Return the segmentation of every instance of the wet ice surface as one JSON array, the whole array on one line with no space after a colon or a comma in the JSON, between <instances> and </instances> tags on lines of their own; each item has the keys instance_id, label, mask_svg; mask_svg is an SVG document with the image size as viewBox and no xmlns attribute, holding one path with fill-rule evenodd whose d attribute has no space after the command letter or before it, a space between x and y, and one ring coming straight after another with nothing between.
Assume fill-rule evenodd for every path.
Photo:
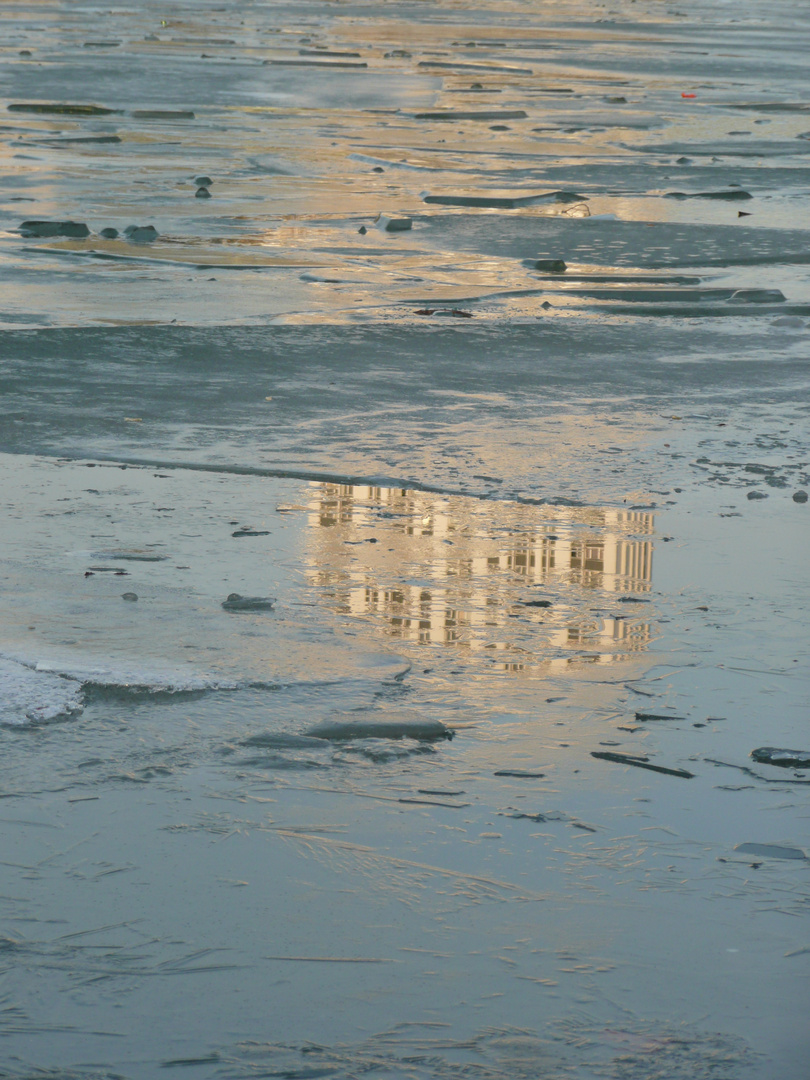
<instances>
[{"instance_id":1,"label":"wet ice surface","mask_svg":"<svg viewBox=\"0 0 810 1080\"><path fill-rule=\"evenodd\" d=\"M230 4L221 0L107 10L54 3L4 5L0 195L0 388L0 742L4 759L0 966L3 1076L150 1078L166 1067L198 1076L649 1077L800 1080L807 1062L808 769L751 758L755 748L807 749L806 545L808 296L806 15L793 4L613 5Z\"/></svg>"},{"instance_id":2,"label":"wet ice surface","mask_svg":"<svg viewBox=\"0 0 810 1080\"><path fill-rule=\"evenodd\" d=\"M216 5L143 3L126 12L54 3L6 6L0 217L4 320L13 325L169 322L198 324L436 319L414 312L463 304L479 320L549 320L561 316L749 316L762 307L808 316L807 194L808 110L802 81L807 15L793 4L717 6L682 12L644 3L594 11L579 4L440 5L429 13L407 4ZM47 235L23 222L85 224L90 235ZM537 259L563 259L570 269L561 278L531 271ZM379 214L413 221L408 232L389 233L374 224Z\"/></svg>"},{"instance_id":3,"label":"wet ice surface","mask_svg":"<svg viewBox=\"0 0 810 1080\"><path fill-rule=\"evenodd\" d=\"M46 1068L93 1060L125 1076L149 1076L157 1066L194 1061L201 1075L350 1075L373 1064L385 1075L453 1076L472 1063L486 1075L639 1075L794 1075L802 1047L807 869L802 810L809 773L750 762L764 731L785 746L805 739L806 645L797 635L802 605L783 569L800 556L790 516L805 513L783 490L727 518L706 483L663 512L518 503L403 489L4 455L3 663L4 721L5 1035L12 1059ZM272 610L227 612L220 601L231 590L278 596ZM594 751L627 755L693 778L657 774L591 756ZM61 676L73 705L59 716L40 713ZM781 1006L749 1015L754 985ZM335 741L323 725L349 722L361 729ZM437 721L455 737L435 739Z\"/></svg>"}]
</instances>

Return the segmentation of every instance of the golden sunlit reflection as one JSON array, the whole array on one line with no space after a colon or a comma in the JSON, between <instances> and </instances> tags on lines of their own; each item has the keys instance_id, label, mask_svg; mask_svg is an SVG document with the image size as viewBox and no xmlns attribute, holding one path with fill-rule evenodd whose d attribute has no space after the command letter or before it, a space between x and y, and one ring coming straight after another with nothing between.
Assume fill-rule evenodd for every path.
<instances>
[{"instance_id":1,"label":"golden sunlit reflection","mask_svg":"<svg viewBox=\"0 0 810 1080\"><path fill-rule=\"evenodd\" d=\"M388 638L418 647L449 646L462 658L506 671L560 668L575 663L608 663L646 649L653 635L648 606L651 587L654 519L651 513L608 508L539 506L489 501L396 488L323 483L314 485L308 508L309 542L307 557L310 581L326 603L343 616L373 624Z\"/></svg>"}]
</instances>

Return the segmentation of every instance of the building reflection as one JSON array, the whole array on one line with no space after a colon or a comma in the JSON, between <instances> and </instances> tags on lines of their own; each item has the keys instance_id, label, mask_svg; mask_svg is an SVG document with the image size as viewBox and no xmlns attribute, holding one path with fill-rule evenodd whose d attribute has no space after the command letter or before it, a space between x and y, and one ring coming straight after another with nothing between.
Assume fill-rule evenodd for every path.
<instances>
[{"instance_id":1,"label":"building reflection","mask_svg":"<svg viewBox=\"0 0 810 1080\"><path fill-rule=\"evenodd\" d=\"M480 654L508 670L586 662L603 663L646 649L651 637L647 603L643 609L619 603L620 597L633 596L642 602L651 589L654 518L650 513L607 508L540 506L482 500L395 488L313 483L308 509L309 581L338 612L377 624L388 637L420 645L442 645Z\"/></svg>"}]
</instances>

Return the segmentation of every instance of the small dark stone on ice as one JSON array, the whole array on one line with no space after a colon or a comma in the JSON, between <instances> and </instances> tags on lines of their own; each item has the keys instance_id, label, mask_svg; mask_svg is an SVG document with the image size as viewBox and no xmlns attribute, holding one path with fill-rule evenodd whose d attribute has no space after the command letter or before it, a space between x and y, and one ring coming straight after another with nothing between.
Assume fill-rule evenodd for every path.
<instances>
[{"instance_id":1,"label":"small dark stone on ice","mask_svg":"<svg viewBox=\"0 0 810 1080\"><path fill-rule=\"evenodd\" d=\"M213 182L211 178L207 176L202 175L194 178L194 184L198 187L210 187Z\"/></svg>"},{"instance_id":2,"label":"small dark stone on ice","mask_svg":"<svg viewBox=\"0 0 810 1080\"><path fill-rule=\"evenodd\" d=\"M197 189L195 193L195 197L204 199L211 198L211 193L206 187L202 186Z\"/></svg>"},{"instance_id":3,"label":"small dark stone on ice","mask_svg":"<svg viewBox=\"0 0 810 1080\"><path fill-rule=\"evenodd\" d=\"M248 611L267 610L272 609L276 601L276 597L248 597L232 592L222 604L223 609L230 611Z\"/></svg>"},{"instance_id":4,"label":"small dark stone on ice","mask_svg":"<svg viewBox=\"0 0 810 1080\"><path fill-rule=\"evenodd\" d=\"M799 490L794 493L792 497L793 501L797 503L808 503L808 492L803 490Z\"/></svg>"},{"instance_id":5,"label":"small dark stone on ice","mask_svg":"<svg viewBox=\"0 0 810 1080\"><path fill-rule=\"evenodd\" d=\"M659 714L644 712L636 712L635 717L636 721L657 721L684 720L686 717L667 714Z\"/></svg>"},{"instance_id":6,"label":"small dark stone on ice","mask_svg":"<svg viewBox=\"0 0 810 1080\"><path fill-rule=\"evenodd\" d=\"M367 229L365 225L361 225L358 231L359 234L364 235L367 233Z\"/></svg>"},{"instance_id":7,"label":"small dark stone on ice","mask_svg":"<svg viewBox=\"0 0 810 1080\"><path fill-rule=\"evenodd\" d=\"M522 606L545 608L548 608L552 606L552 602L547 600L530 600L520 602Z\"/></svg>"},{"instance_id":8,"label":"small dark stone on ice","mask_svg":"<svg viewBox=\"0 0 810 1080\"><path fill-rule=\"evenodd\" d=\"M555 273L562 273L567 271L567 264L561 259L539 259L533 262L533 268L540 271Z\"/></svg>"},{"instance_id":9,"label":"small dark stone on ice","mask_svg":"<svg viewBox=\"0 0 810 1080\"><path fill-rule=\"evenodd\" d=\"M766 499L768 498L768 494L763 492L758 491L750 491L747 493L747 497L750 501Z\"/></svg>"},{"instance_id":10,"label":"small dark stone on ice","mask_svg":"<svg viewBox=\"0 0 810 1080\"><path fill-rule=\"evenodd\" d=\"M810 751L803 751L770 747L760 747L752 751L750 755L753 760L759 763L768 764L785 768L810 768Z\"/></svg>"},{"instance_id":11,"label":"small dark stone on ice","mask_svg":"<svg viewBox=\"0 0 810 1080\"><path fill-rule=\"evenodd\" d=\"M113 239L118 238L119 234L118 230L112 227L106 227L101 230L99 235L107 239Z\"/></svg>"},{"instance_id":12,"label":"small dark stone on ice","mask_svg":"<svg viewBox=\"0 0 810 1080\"><path fill-rule=\"evenodd\" d=\"M130 225L125 228L124 233L130 241L137 242L150 242L157 238L159 234L153 225L142 226Z\"/></svg>"},{"instance_id":13,"label":"small dark stone on ice","mask_svg":"<svg viewBox=\"0 0 810 1080\"><path fill-rule=\"evenodd\" d=\"M256 536L265 536L271 534L266 530L255 530L248 528L244 528L235 531L231 534L233 537Z\"/></svg>"},{"instance_id":14,"label":"small dark stone on ice","mask_svg":"<svg viewBox=\"0 0 810 1080\"><path fill-rule=\"evenodd\" d=\"M618 602L627 603L648 603L651 601L646 598L640 598L629 596L618 597Z\"/></svg>"},{"instance_id":15,"label":"small dark stone on ice","mask_svg":"<svg viewBox=\"0 0 810 1080\"><path fill-rule=\"evenodd\" d=\"M126 601L134 602L138 600L138 595L133 592L127 592L122 594L122 598Z\"/></svg>"},{"instance_id":16,"label":"small dark stone on ice","mask_svg":"<svg viewBox=\"0 0 810 1080\"><path fill-rule=\"evenodd\" d=\"M384 168L380 166L375 166L372 170L373 172L378 173L382 173L384 172Z\"/></svg>"}]
</instances>

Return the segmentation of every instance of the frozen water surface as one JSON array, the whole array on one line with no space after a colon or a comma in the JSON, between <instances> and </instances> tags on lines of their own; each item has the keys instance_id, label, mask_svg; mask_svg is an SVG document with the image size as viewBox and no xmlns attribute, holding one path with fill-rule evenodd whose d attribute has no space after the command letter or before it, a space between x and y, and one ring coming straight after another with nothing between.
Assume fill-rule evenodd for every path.
<instances>
[{"instance_id":1,"label":"frozen water surface","mask_svg":"<svg viewBox=\"0 0 810 1080\"><path fill-rule=\"evenodd\" d=\"M804 4L626 2L306 3L151 1L120 7L14 0L0 9L0 393L0 744L3 756L0 916L0 1076L146 1080L173 1068L204 1078L354 1076L804 1080L807 1070L808 785L807 513L810 304L808 13ZM752 750L788 747L799 765L772 764Z\"/></svg>"}]
</instances>

